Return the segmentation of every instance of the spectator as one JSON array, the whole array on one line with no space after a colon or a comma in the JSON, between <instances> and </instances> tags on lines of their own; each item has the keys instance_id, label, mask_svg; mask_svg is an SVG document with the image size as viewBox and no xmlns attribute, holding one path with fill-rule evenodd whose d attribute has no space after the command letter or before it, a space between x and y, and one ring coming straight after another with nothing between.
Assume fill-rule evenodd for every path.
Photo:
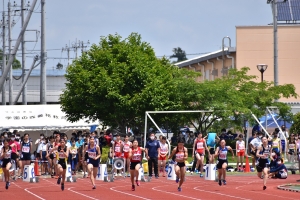
<instances>
[{"instance_id":1,"label":"spectator","mask_svg":"<svg viewBox=\"0 0 300 200\"><path fill-rule=\"evenodd\" d=\"M221 131L220 137L219 135L220 140L224 139L225 140L227 135L226 134L226 129L223 128Z\"/></svg>"},{"instance_id":2,"label":"spectator","mask_svg":"<svg viewBox=\"0 0 300 200\"><path fill-rule=\"evenodd\" d=\"M106 133L104 137L106 141L106 145L110 145L112 140L112 133L110 129L106 130Z\"/></svg>"},{"instance_id":3,"label":"spectator","mask_svg":"<svg viewBox=\"0 0 300 200\"><path fill-rule=\"evenodd\" d=\"M186 144L193 144L194 140L195 140L195 136L193 132L191 130L188 137L187 136Z\"/></svg>"},{"instance_id":4,"label":"spectator","mask_svg":"<svg viewBox=\"0 0 300 200\"><path fill-rule=\"evenodd\" d=\"M252 156L252 167L255 168L257 158L256 156L256 152L259 146L260 147L262 144L262 139L261 141L263 134L260 130L257 134L258 136L253 139L250 143L251 152L250 153Z\"/></svg>"},{"instance_id":5,"label":"spectator","mask_svg":"<svg viewBox=\"0 0 300 200\"><path fill-rule=\"evenodd\" d=\"M155 133L153 132L152 131L150 135L150 139L151 140L147 141L145 151L146 157L148 160L148 167L150 179L152 176L152 167L154 164L154 168L155 178L158 178L158 155L160 151L160 146L158 141L156 140L155 139Z\"/></svg>"},{"instance_id":6,"label":"spectator","mask_svg":"<svg viewBox=\"0 0 300 200\"><path fill-rule=\"evenodd\" d=\"M76 173L76 171L78 160L78 147L76 146L76 142L74 137L72 137L71 140L71 146L69 152L70 152L69 155L69 163L71 164L72 174L73 175L77 174Z\"/></svg>"},{"instance_id":7,"label":"spectator","mask_svg":"<svg viewBox=\"0 0 300 200\"><path fill-rule=\"evenodd\" d=\"M174 133L172 137L171 138L171 144L174 145L177 143L177 135L179 134Z\"/></svg>"},{"instance_id":8,"label":"spectator","mask_svg":"<svg viewBox=\"0 0 300 200\"><path fill-rule=\"evenodd\" d=\"M91 137L94 137L95 144L96 146L99 145L99 140L97 134L98 136L98 132L97 131L93 131L91 134Z\"/></svg>"},{"instance_id":9,"label":"spectator","mask_svg":"<svg viewBox=\"0 0 300 200\"><path fill-rule=\"evenodd\" d=\"M289 136L289 135L287 131L286 132L286 128L283 124L281 127L282 132L278 131L279 133L279 137L281 141L281 150L282 154L285 154L286 150L286 145L285 138L288 142Z\"/></svg>"}]
</instances>

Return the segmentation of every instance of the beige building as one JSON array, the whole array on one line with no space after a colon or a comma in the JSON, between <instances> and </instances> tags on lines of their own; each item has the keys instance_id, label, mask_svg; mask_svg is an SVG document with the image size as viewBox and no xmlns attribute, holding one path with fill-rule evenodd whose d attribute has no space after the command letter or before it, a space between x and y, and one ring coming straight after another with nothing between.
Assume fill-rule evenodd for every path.
<instances>
[{"instance_id":1,"label":"beige building","mask_svg":"<svg viewBox=\"0 0 300 200\"><path fill-rule=\"evenodd\" d=\"M175 64L182 68L188 68L202 73L202 76L198 78L199 81L206 80L213 80L216 78L220 77L227 72L227 69L233 67L239 69L245 66L250 68L249 74L258 76L257 81L261 81L261 74L257 68L257 64L265 64L269 66L264 73L264 80L270 81L274 81L274 67L273 32L273 28L272 24L267 26L236 26L236 48L232 47L224 47L224 51L221 50L204 55ZM296 92L300 95L300 79L298 74L300 71L300 24L280 24L278 27L278 75L279 85L286 84L294 84L296 88ZM298 104L300 104L300 99L289 98L291 99L280 99L280 101L290 104L294 107Z\"/></svg>"}]
</instances>

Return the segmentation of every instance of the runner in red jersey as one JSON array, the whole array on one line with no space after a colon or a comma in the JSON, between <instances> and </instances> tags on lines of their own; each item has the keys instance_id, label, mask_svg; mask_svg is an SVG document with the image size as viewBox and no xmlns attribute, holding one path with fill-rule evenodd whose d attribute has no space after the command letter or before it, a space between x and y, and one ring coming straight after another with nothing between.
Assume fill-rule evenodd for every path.
<instances>
[{"instance_id":1,"label":"runner in red jersey","mask_svg":"<svg viewBox=\"0 0 300 200\"><path fill-rule=\"evenodd\" d=\"M126 167L126 173L128 173L127 176L130 177L129 169L130 167L129 150L131 147L132 149L132 144L129 140L129 135L126 135L124 139L123 148L124 160L124 164ZM126 174L125 175L126 177Z\"/></svg>"},{"instance_id":2,"label":"runner in red jersey","mask_svg":"<svg viewBox=\"0 0 300 200\"><path fill-rule=\"evenodd\" d=\"M132 185L132 191L135 191L134 177L136 177L136 181L135 181L137 186L141 185L140 184L138 180L139 172L140 167L141 169L142 152L146 150L145 149L141 147L138 147L138 141L136 140L134 140L132 146L133 147L129 150L130 166L131 181Z\"/></svg>"},{"instance_id":3,"label":"runner in red jersey","mask_svg":"<svg viewBox=\"0 0 300 200\"><path fill-rule=\"evenodd\" d=\"M160 151L158 157L158 169L160 170L162 168L163 176L164 178L166 174L165 173L166 160L169 150L168 144L166 142L166 137L164 136L162 136L160 143Z\"/></svg>"},{"instance_id":4,"label":"runner in red jersey","mask_svg":"<svg viewBox=\"0 0 300 200\"><path fill-rule=\"evenodd\" d=\"M113 145L112 144L113 148L113 156L112 154L113 159L116 158L122 158L123 148L123 141L120 140L120 136L119 134L115 134L116 140L112 143ZM122 176L120 173L116 174L117 171L116 168L114 172L115 174L115 175Z\"/></svg>"},{"instance_id":5,"label":"runner in red jersey","mask_svg":"<svg viewBox=\"0 0 300 200\"><path fill-rule=\"evenodd\" d=\"M203 169L205 153L205 149L208 153L210 158L210 155L209 150L206 144L206 141L203 137L202 139L202 135L201 131L198 135L198 136L194 141L193 149L193 153L192 157L196 156L197 160L196 167L197 170L200 164L200 177L203 177L203 173L202 175Z\"/></svg>"}]
</instances>

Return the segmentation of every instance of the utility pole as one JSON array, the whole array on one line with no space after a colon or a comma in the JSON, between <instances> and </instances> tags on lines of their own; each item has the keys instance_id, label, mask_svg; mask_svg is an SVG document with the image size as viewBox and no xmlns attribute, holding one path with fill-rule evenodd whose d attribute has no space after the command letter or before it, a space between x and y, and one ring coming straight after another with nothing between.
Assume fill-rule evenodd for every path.
<instances>
[{"instance_id":1,"label":"utility pole","mask_svg":"<svg viewBox=\"0 0 300 200\"><path fill-rule=\"evenodd\" d=\"M21 30L19 34L18 39L17 39L13 50L8 60L7 65L8 66L12 65L13 62L18 49L20 45L22 36L24 33L29 22L35 7L37 0L33 0L33 1L29 10L29 12L25 20L24 25ZM9 72L9 68L7 67L5 67L2 76L0 78L0 88L2 88L6 79L7 76Z\"/></svg>"},{"instance_id":2,"label":"utility pole","mask_svg":"<svg viewBox=\"0 0 300 200\"><path fill-rule=\"evenodd\" d=\"M24 84L25 80L26 73L25 64L26 60L25 51L26 51L25 44L25 32L22 37L21 45L22 55L22 84ZM23 105L27 105L27 84L26 82L23 88L22 97L22 103ZM25 18L24 14L25 6L25 0L21 0L21 15L22 27L24 26L24 22Z\"/></svg>"},{"instance_id":3,"label":"utility pole","mask_svg":"<svg viewBox=\"0 0 300 200\"><path fill-rule=\"evenodd\" d=\"M278 86L279 83L278 78L278 38L277 19L277 1L275 0L272 1L272 5L273 23L273 29L274 51L274 86Z\"/></svg>"},{"instance_id":4,"label":"utility pole","mask_svg":"<svg viewBox=\"0 0 300 200\"><path fill-rule=\"evenodd\" d=\"M62 52L65 51L67 51L68 61L68 67L69 65L70 53L71 47L69 47L66 43L66 46L62 48Z\"/></svg>"},{"instance_id":5,"label":"utility pole","mask_svg":"<svg viewBox=\"0 0 300 200\"><path fill-rule=\"evenodd\" d=\"M11 4L12 3L8 2L8 41L9 45L8 50L9 56L11 56L12 46L11 30L12 26L11 19ZM13 103L13 79L12 72L13 74L12 65L13 64L6 66L10 68L9 75L9 105L12 105Z\"/></svg>"},{"instance_id":6,"label":"utility pole","mask_svg":"<svg viewBox=\"0 0 300 200\"><path fill-rule=\"evenodd\" d=\"M2 56L2 77L4 73L4 69L6 68L6 39L5 30L6 32L5 28L6 24L5 17L5 11L3 11L2 26L2 43L3 41L2 47L3 45L2 51L3 49ZM6 90L5 86L6 88L5 80L2 88L2 105L6 105ZM3 10L4 8L4 0L3 2Z\"/></svg>"},{"instance_id":7,"label":"utility pole","mask_svg":"<svg viewBox=\"0 0 300 200\"><path fill-rule=\"evenodd\" d=\"M45 64L46 60L46 56L45 37L45 8L46 0L41 0L41 60L40 83L40 104L46 104L46 68Z\"/></svg>"}]
</instances>

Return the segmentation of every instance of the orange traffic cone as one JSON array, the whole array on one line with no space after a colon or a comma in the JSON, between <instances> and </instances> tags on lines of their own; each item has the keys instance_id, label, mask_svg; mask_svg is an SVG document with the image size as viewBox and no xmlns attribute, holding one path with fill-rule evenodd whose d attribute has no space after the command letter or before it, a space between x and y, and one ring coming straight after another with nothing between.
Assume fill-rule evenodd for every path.
<instances>
[{"instance_id":1,"label":"orange traffic cone","mask_svg":"<svg viewBox=\"0 0 300 200\"><path fill-rule=\"evenodd\" d=\"M246 163L244 172L250 172L250 170L249 159L247 155L246 156Z\"/></svg>"},{"instance_id":2,"label":"orange traffic cone","mask_svg":"<svg viewBox=\"0 0 300 200\"><path fill-rule=\"evenodd\" d=\"M38 161L36 158L34 165L34 170L35 176L40 176L39 168Z\"/></svg>"}]
</instances>

